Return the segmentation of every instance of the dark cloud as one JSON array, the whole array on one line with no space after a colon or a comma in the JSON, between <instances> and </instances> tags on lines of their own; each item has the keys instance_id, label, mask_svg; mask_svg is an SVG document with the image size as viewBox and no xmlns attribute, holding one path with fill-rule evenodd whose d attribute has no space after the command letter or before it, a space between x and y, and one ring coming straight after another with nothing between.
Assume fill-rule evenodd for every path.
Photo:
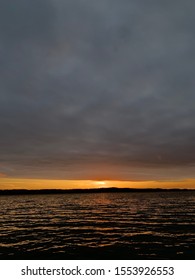
<instances>
[{"instance_id":1,"label":"dark cloud","mask_svg":"<svg viewBox=\"0 0 195 280\"><path fill-rule=\"evenodd\" d=\"M191 1L164 1L160 4L156 1L103 0L99 1L61 1L9 1L2 0L0 4L0 92L0 160L4 167L10 169L9 175L18 176L75 178L110 177L115 176L122 179L161 178L193 175L195 162L195 127L194 62L195 49L194 28L195 23L194 14L195 4Z\"/></svg>"},{"instance_id":2,"label":"dark cloud","mask_svg":"<svg viewBox=\"0 0 195 280\"><path fill-rule=\"evenodd\" d=\"M34 0L33 2L29 0L18 0L17 2L10 0L0 0L0 26L1 42L5 43L6 42L14 45L24 40L28 40L32 42L33 40L38 41L44 41L51 37L51 31L53 27L54 9L52 5L51 1L43 0Z\"/></svg>"}]
</instances>

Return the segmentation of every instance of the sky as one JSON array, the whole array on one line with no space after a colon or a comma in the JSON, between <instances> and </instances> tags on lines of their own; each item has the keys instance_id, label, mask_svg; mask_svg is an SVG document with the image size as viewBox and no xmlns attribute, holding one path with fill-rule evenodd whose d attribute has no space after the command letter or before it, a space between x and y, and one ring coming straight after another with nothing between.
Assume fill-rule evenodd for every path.
<instances>
[{"instance_id":1,"label":"sky","mask_svg":"<svg viewBox=\"0 0 195 280\"><path fill-rule=\"evenodd\" d=\"M195 3L190 0L156 1L152 0L25 0L0 0L0 182L12 179L82 180L161 181L183 181L195 178L195 60L195 38L194 33L195 19L194 15Z\"/></svg>"}]
</instances>

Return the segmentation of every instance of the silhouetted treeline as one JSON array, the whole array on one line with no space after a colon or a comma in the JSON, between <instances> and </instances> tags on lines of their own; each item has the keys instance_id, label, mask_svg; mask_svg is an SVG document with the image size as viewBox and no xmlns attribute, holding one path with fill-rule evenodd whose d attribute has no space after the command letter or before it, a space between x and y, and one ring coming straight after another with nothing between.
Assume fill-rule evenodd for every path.
<instances>
[{"instance_id":1,"label":"silhouetted treeline","mask_svg":"<svg viewBox=\"0 0 195 280\"><path fill-rule=\"evenodd\" d=\"M73 193L119 193L123 192L127 193L138 192L176 192L191 191L195 191L195 189L180 189L152 188L145 188L141 189L135 188L117 188L114 187L110 188L104 188L84 189L39 189L35 190L23 189L0 190L0 195L26 195L31 194L29 195L48 194L54 194Z\"/></svg>"}]
</instances>

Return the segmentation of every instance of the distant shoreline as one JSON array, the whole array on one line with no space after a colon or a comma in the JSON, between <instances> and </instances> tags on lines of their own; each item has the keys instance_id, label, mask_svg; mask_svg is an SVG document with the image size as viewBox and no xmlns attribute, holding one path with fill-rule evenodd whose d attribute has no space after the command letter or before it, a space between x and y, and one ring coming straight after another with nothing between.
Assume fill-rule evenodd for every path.
<instances>
[{"instance_id":1,"label":"distant shoreline","mask_svg":"<svg viewBox=\"0 0 195 280\"><path fill-rule=\"evenodd\" d=\"M136 188L120 188L113 187L109 188L103 188L83 189L35 189L31 190L27 189L10 189L0 190L0 195L26 195L30 194L31 195L52 194L64 194L69 193L67 194L82 193L121 193L150 192L184 192L195 191L195 189L183 189L177 188L171 189L157 188L144 188L140 189Z\"/></svg>"}]
</instances>

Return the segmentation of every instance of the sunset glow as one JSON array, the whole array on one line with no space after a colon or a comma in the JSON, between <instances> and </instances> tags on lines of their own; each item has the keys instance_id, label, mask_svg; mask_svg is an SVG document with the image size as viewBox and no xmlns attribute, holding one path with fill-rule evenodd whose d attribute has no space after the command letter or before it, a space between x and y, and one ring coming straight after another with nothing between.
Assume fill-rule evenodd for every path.
<instances>
[{"instance_id":1,"label":"sunset glow","mask_svg":"<svg viewBox=\"0 0 195 280\"><path fill-rule=\"evenodd\" d=\"M108 188L112 187L121 188L165 188L169 189L172 188L191 189L195 189L195 179L186 180L180 181L121 181L113 180L105 181L83 180L55 180L33 179L27 179L5 178L0 178L0 188L3 189L80 189L103 188Z\"/></svg>"},{"instance_id":2,"label":"sunset glow","mask_svg":"<svg viewBox=\"0 0 195 280\"><path fill-rule=\"evenodd\" d=\"M194 64L194 28L193 1L183 7L162 2L159 8L154 0L147 4L147 12L143 1L115 1L113 6L111 0L88 1L23 1L19 4L14 0L12 5L3 0L0 10L0 30L2 35L0 48L2 56L0 67L1 74L0 95L0 188L88 188L131 187L194 188L195 170L195 143L194 139L195 123Z\"/></svg>"},{"instance_id":3,"label":"sunset glow","mask_svg":"<svg viewBox=\"0 0 195 280\"><path fill-rule=\"evenodd\" d=\"M52 260L74 260L77 266L80 260L86 259L86 266L91 266L88 260L109 260L115 267L116 276L133 276L135 268L144 276L168 275L168 269L176 269L172 266L167 266L169 258L173 260L195 259L195 96L194 92L195 46L194 32L195 20L195 1L187 0L183 1L81 0L48 0L38 1L26 0L12 1L2 0L0 6L0 221L0 260L25 260L22 270L17 266L16 275L35 276L33 280L40 275L65 275L68 279L73 273L69 268L58 274L58 269L49 269L53 273L39 273L40 268L27 267L27 260L38 260L51 261L48 267L57 266ZM105 278L114 278L114 270L105 266ZM155 267L154 259L167 261L160 268ZM133 260L150 260L151 264L133 263ZM142 264L144 271L140 271L140 267L125 267L125 265ZM94 274L93 268L90 277L95 279L98 273ZM9 263L6 272L13 268ZM69 262L64 261L65 269ZM128 260L124 264L119 260ZM1 279L13 279L7 276Z\"/></svg>"},{"instance_id":4,"label":"sunset glow","mask_svg":"<svg viewBox=\"0 0 195 280\"><path fill-rule=\"evenodd\" d=\"M96 181L95 180L94 185L98 187L102 187L107 186L107 183L104 181Z\"/></svg>"}]
</instances>

